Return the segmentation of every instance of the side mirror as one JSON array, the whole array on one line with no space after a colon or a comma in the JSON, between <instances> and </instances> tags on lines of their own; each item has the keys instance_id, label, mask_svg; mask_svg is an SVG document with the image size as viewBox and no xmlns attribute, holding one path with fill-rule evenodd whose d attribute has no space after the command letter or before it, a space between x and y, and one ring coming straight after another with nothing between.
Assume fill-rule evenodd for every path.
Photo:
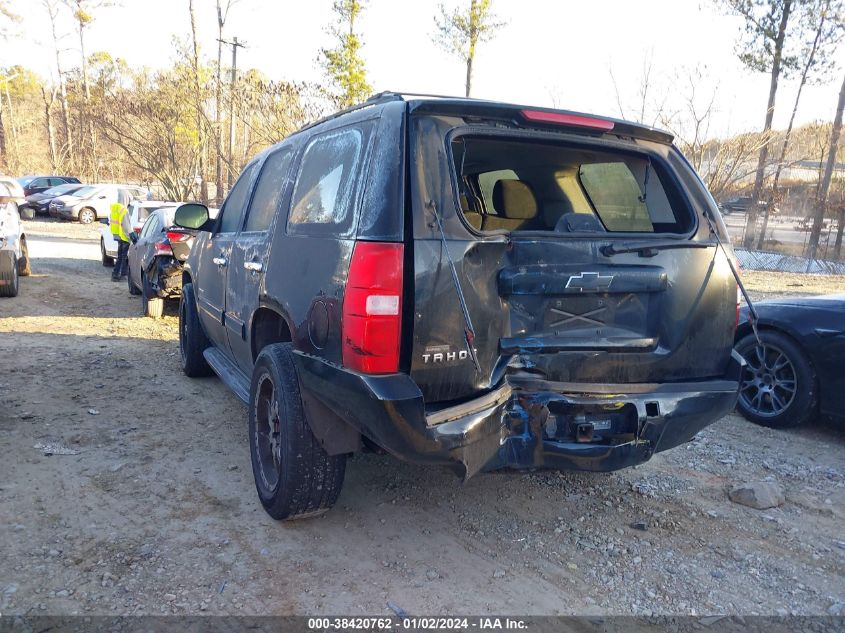
<instances>
[{"instance_id":1,"label":"side mirror","mask_svg":"<svg viewBox=\"0 0 845 633\"><path fill-rule=\"evenodd\" d=\"M187 203L180 206L176 209L174 221L176 225L185 228L195 230L208 230L203 228L209 218L208 208L204 205L197 203Z\"/></svg>"}]
</instances>

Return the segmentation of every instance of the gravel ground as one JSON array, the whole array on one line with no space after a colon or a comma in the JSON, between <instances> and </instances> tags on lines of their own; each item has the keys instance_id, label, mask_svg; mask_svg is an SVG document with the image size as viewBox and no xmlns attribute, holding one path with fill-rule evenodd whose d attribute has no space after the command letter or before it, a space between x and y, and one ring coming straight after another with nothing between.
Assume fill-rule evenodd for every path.
<instances>
[{"instance_id":1,"label":"gravel ground","mask_svg":"<svg viewBox=\"0 0 845 633\"><path fill-rule=\"evenodd\" d=\"M389 614L388 601L412 614L845 614L845 427L821 420L806 429L779 432L757 427L732 414L703 431L694 442L657 456L642 466L611 474L510 472L480 475L463 484L447 470L406 465L386 456L367 454L352 458L337 508L317 520L277 524L262 511L252 483L243 406L216 378L189 380L179 372L175 310L156 321L140 317L140 303L100 265L96 228L28 221L34 275L21 281L21 296L0 302L0 450L6 457L0 463L0 613L7 614ZM756 296L843 290L839 281L744 273ZM765 480L779 484L787 501L777 509L757 510L729 501L728 490L735 484Z\"/></svg>"}]
</instances>

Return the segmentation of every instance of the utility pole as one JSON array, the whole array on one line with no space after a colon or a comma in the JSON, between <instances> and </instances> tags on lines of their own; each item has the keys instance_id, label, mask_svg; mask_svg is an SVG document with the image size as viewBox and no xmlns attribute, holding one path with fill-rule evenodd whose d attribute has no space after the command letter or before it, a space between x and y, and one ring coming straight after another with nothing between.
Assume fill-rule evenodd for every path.
<instances>
[{"instance_id":1,"label":"utility pole","mask_svg":"<svg viewBox=\"0 0 845 633\"><path fill-rule=\"evenodd\" d=\"M227 152L229 166L227 172L227 192L231 190L233 184L234 174L233 150L235 143L234 104L235 86L237 75L237 51L238 47L245 48L245 44L239 41L237 37L233 37L232 42L218 38L219 42L232 47L232 61L230 83L229 112L229 136Z\"/></svg>"}]
</instances>

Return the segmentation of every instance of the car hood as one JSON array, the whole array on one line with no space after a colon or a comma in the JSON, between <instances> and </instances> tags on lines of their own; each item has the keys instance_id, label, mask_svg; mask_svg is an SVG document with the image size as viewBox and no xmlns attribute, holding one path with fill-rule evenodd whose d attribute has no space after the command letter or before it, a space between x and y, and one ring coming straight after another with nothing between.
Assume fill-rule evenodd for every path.
<instances>
[{"instance_id":1,"label":"car hood","mask_svg":"<svg viewBox=\"0 0 845 633\"><path fill-rule=\"evenodd\" d=\"M63 203L68 206L71 206L81 201L82 199L72 195L62 195L52 199L58 203Z\"/></svg>"},{"instance_id":2,"label":"car hood","mask_svg":"<svg viewBox=\"0 0 845 633\"><path fill-rule=\"evenodd\" d=\"M787 297L756 302L754 306L785 306L796 307L819 308L841 308L845 311L845 293L806 297Z\"/></svg>"}]
</instances>

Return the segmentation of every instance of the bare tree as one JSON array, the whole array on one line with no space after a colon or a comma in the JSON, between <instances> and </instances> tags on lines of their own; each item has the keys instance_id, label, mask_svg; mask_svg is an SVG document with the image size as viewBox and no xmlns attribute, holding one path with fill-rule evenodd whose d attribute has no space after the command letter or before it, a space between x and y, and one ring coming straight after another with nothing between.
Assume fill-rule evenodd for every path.
<instances>
[{"instance_id":1,"label":"bare tree","mask_svg":"<svg viewBox=\"0 0 845 633\"><path fill-rule=\"evenodd\" d=\"M44 115L45 129L47 136L49 154L51 167L54 172L57 170L57 158L54 129L52 119L52 110L56 95L56 88L52 86L49 90L42 84L41 91L44 107Z\"/></svg>"},{"instance_id":2,"label":"bare tree","mask_svg":"<svg viewBox=\"0 0 845 633\"><path fill-rule=\"evenodd\" d=\"M812 79L812 71L816 68L821 67L818 74L822 77L830 66L830 54L843 35L842 14L845 3L841 0L813 0L809 5L805 19L816 22L816 29L810 29L812 40L803 53L804 63L795 100L787 129L784 136L772 183L771 203L765 207L763 222L757 244L758 250L763 247L771 210L774 204L780 201L779 183L789 147L791 136L803 89L807 82Z\"/></svg>"},{"instance_id":3,"label":"bare tree","mask_svg":"<svg viewBox=\"0 0 845 633\"><path fill-rule=\"evenodd\" d=\"M821 181L816 201L814 219L808 245L809 259L815 258L828 200L828 193L836 160L838 145L842 127L843 109L845 109L845 76L843 80L838 99L836 112L830 138L827 160L823 177Z\"/></svg>"},{"instance_id":4,"label":"bare tree","mask_svg":"<svg viewBox=\"0 0 845 633\"><path fill-rule=\"evenodd\" d=\"M771 131L779 80L785 67L794 67L795 59L785 54L787 35L793 25L790 21L797 0L723 0L731 10L745 20L745 38L739 53L740 60L750 69L760 72L768 72L770 76L769 96L764 122L763 133ZM760 149L752 197L755 202L760 199L768 159L769 145L768 140ZM756 203L752 205L747 214L746 231L744 245L749 247L753 246L757 219Z\"/></svg>"},{"instance_id":5,"label":"bare tree","mask_svg":"<svg viewBox=\"0 0 845 633\"><path fill-rule=\"evenodd\" d=\"M71 133L70 118L67 97L66 81L61 62L60 37L57 30L58 6L57 0L42 0L44 6L47 11L49 17L52 37L56 61L57 76L61 109L64 139L65 145L63 154L66 154L69 161L73 165L73 143Z\"/></svg>"},{"instance_id":6,"label":"bare tree","mask_svg":"<svg viewBox=\"0 0 845 633\"><path fill-rule=\"evenodd\" d=\"M440 15L435 17L436 30L433 41L446 51L459 57L466 64L465 96L471 96L473 67L478 45L490 41L506 23L497 20L492 11L492 0L470 0L469 6L458 7L449 12L443 4L439 6Z\"/></svg>"}]
</instances>

